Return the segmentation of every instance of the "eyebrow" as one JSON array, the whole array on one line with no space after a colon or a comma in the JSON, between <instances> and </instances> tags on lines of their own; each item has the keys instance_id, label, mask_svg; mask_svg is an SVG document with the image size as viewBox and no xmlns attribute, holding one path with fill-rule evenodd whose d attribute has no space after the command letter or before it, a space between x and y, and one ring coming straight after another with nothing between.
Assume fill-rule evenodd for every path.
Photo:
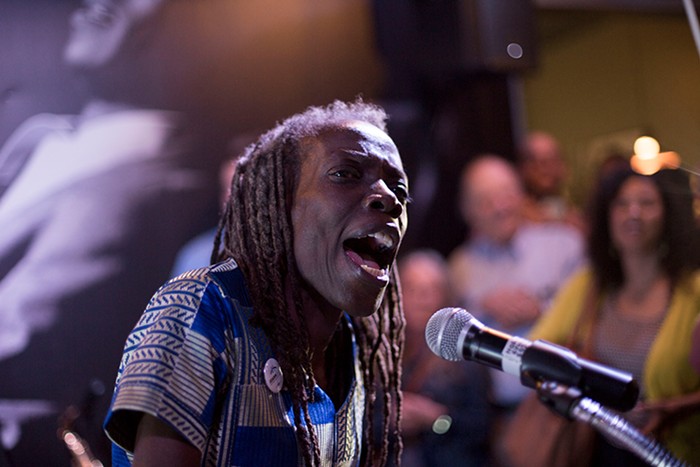
<instances>
[{"instance_id":1,"label":"eyebrow","mask_svg":"<svg viewBox=\"0 0 700 467\"><path fill-rule=\"evenodd\" d=\"M344 148L340 147L342 148L339 148L335 151L332 153L352 156L358 158L367 158L372 156L372 154L368 154L367 152L356 150L358 149Z\"/></svg>"},{"instance_id":2,"label":"eyebrow","mask_svg":"<svg viewBox=\"0 0 700 467\"><path fill-rule=\"evenodd\" d=\"M345 148L340 148L332 152L341 155L345 155L357 160L359 162L364 161L376 156L374 154L363 151L359 151L355 149ZM387 160L382 160L382 165L385 165L389 167L393 170L400 174L403 178L407 178L407 175L404 169L391 164Z\"/></svg>"}]
</instances>

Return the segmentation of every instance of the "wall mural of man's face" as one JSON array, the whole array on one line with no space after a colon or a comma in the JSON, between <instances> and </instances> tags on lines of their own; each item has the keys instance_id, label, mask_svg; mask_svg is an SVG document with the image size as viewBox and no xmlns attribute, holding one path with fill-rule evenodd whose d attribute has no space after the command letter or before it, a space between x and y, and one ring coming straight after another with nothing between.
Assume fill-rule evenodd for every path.
<instances>
[{"instance_id":1,"label":"wall mural of man's face","mask_svg":"<svg viewBox=\"0 0 700 467\"><path fill-rule=\"evenodd\" d=\"M64 60L70 65L83 68L95 68L105 65L116 55L134 25L154 14L165 0L84 0L83 5L71 15L69 39L64 50Z\"/></svg>"}]
</instances>

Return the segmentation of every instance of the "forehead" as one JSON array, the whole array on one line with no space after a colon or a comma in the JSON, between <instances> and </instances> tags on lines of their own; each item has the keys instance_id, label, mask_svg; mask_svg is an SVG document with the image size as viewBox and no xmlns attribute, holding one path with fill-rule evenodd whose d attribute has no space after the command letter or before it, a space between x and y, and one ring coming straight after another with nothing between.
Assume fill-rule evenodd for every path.
<instances>
[{"instance_id":1,"label":"forehead","mask_svg":"<svg viewBox=\"0 0 700 467\"><path fill-rule=\"evenodd\" d=\"M533 134L528 139L527 144L529 155L534 157L546 155L552 156L550 155L559 156L559 146L556 140L550 136L542 134Z\"/></svg>"},{"instance_id":2,"label":"forehead","mask_svg":"<svg viewBox=\"0 0 700 467\"><path fill-rule=\"evenodd\" d=\"M171 0L84 0L84 3L88 5L93 4L97 5L99 4L112 5L127 9L133 14L139 17L148 15L152 13L163 4Z\"/></svg>"},{"instance_id":3,"label":"forehead","mask_svg":"<svg viewBox=\"0 0 700 467\"><path fill-rule=\"evenodd\" d=\"M661 196L660 192L655 182L648 178L637 176L632 176L623 182L618 192L617 196L629 195L637 193L641 194L650 195Z\"/></svg>"},{"instance_id":4,"label":"forehead","mask_svg":"<svg viewBox=\"0 0 700 467\"><path fill-rule=\"evenodd\" d=\"M498 192L506 188L519 189L520 183L516 172L506 164L496 160L485 160L477 162L463 173L462 184L465 193L472 196L484 193Z\"/></svg>"},{"instance_id":5,"label":"forehead","mask_svg":"<svg viewBox=\"0 0 700 467\"><path fill-rule=\"evenodd\" d=\"M325 156L332 157L352 156L362 159L377 160L403 173L403 165L397 147L391 138L383 131L370 123L359 121L348 121L322 131L314 140L324 149Z\"/></svg>"}]
</instances>

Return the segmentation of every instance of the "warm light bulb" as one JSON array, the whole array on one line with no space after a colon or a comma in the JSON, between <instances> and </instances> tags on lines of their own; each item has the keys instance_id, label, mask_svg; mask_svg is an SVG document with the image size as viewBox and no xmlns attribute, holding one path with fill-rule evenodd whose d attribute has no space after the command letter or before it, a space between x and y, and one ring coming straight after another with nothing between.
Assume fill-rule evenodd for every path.
<instances>
[{"instance_id":1,"label":"warm light bulb","mask_svg":"<svg viewBox=\"0 0 700 467\"><path fill-rule=\"evenodd\" d=\"M635 172L645 175L651 175L659 171L662 167L660 159L656 158L643 158L636 154L631 157L630 161L630 165Z\"/></svg>"},{"instance_id":2,"label":"warm light bulb","mask_svg":"<svg viewBox=\"0 0 700 467\"><path fill-rule=\"evenodd\" d=\"M651 137L647 136L642 136L637 139L634 144L634 151L635 155L641 159L648 160L657 158L659 154L660 150L660 146L657 140Z\"/></svg>"}]
</instances>

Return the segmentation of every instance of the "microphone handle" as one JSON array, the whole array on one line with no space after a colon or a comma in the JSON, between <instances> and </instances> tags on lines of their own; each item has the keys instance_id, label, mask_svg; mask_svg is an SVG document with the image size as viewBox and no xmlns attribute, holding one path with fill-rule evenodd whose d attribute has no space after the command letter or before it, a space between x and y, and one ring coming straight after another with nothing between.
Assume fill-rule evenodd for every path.
<instances>
[{"instance_id":1,"label":"microphone handle","mask_svg":"<svg viewBox=\"0 0 700 467\"><path fill-rule=\"evenodd\" d=\"M518 377L523 385L535 389L544 381L554 381L567 386L580 388L584 394L607 406L624 411L632 409L637 401L639 389L632 375L579 357L570 349L542 340L532 341L516 336L512 336L490 328L472 326L468 328L462 337L462 352L465 359L475 361L512 375Z\"/></svg>"},{"instance_id":2,"label":"microphone handle","mask_svg":"<svg viewBox=\"0 0 700 467\"><path fill-rule=\"evenodd\" d=\"M509 340L511 336L493 329L489 329L489 332L485 332L480 328L476 326L470 326L464 337L463 354L464 358L468 360L476 361L498 370L504 371L515 376L519 376L519 370L515 373L505 370L503 366L504 354Z\"/></svg>"},{"instance_id":3,"label":"microphone handle","mask_svg":"<svg viewBox=\"0 0 700 467\"><path fill-rule=\"evenodd\" d=\"M604 405L622 411L629 411L636 405L639 394L639 387L631 374L588 360L580 358L571 350L543 340L536 340L523 354L523 364L521 370L521 380L524 385L534 388L543 381L554 381L567 386L578 387L584 395L591 398Z\"/></svg>"}]
</instances>

